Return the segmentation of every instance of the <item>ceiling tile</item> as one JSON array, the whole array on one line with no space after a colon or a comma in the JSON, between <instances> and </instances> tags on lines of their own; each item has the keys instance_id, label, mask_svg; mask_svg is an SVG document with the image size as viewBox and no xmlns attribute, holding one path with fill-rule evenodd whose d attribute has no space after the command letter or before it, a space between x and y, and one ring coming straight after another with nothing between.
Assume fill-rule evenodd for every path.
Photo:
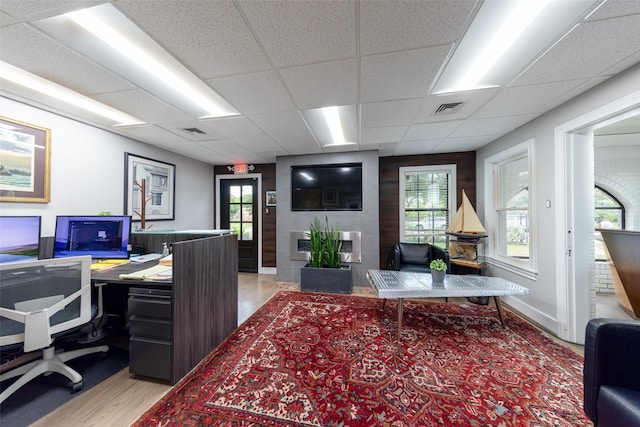
<instances>
[{"instance_id":1,"label":"ceiling tile","mask_svg":"<svg viewBox=\"0 0 640 427\"><path fill-rule=\"evenodd\" d=\"M407 130L409 126L392 126L394 127L366 128L362 129L361 141L360 145L370 145L374 144L376 145L388 143L396 143L401 141L403 136Z\"/></svg>"},{"instance_id":2,"label":"ceiling tile","mask_svg":"<svg viewBox=\"0 0 640 427\"><path fill-rule=\"evenodd\" d=\"M361 58L361 102L368 102L421 97L425 95L435 77L449 50L449 46L436 47L397 52L379 55L366 56Z\"/></svg>"},{"instance_id":3,"label":"ceiling tile","mask_svg":"<svg viewBox=\"0 0 640 427\"><path fill-rule=\"evenodd\" d=\"M241 15L232 2L224 1L192 0L187 2L170 0L119 0L115 4L138 25L175 56L190 66L192 70L202 78L207 79L237 73L245 73L267 69L270 65L266 57L244 22Z\"/></svg>"},{"instance_id":4,"label":"ceiling tile","mask_svg":"<svg viewBox=\"0 0 640 427\"><path fill-rule=\"evenodd\" d=\"M273 0L271 1L240 1L240 6L244 11L250 25L263 45L269 57L275 66L280 67L301 65L306 63L326 61L356 56L355 1L292 1Z\"/></svg>"},{"instance_id":5,"label":"ceiling tile","mask_svg":"<svg viewBox=\"0 0 640 427\"><path fill-rule=\"evenodd\" d=\"M588 21L604 19L634 14L640 14L640 2L631 0L608 0L597 9L593 14L589 16Z\"/></svg>"},{"instance_id":6,"label":"ceiling tile","mask_svg":"<svg viewBox=\"0 0 640 427\"><path fill-rule=\"evenodd\" d=\"M246 149L253 152L259 153L263 153L271 151L285 151L281 146L276 143L273 139L267 136L262 137L245 139L238 139L234 140L237 144Z\"/></svg>"},{"instance_id":7,"label":"ceiling tile","mask_svg":"<svg viewBox=\"0 0 640 427\"><path fill-rule=\"evenodd\" d=\"M328 62L297 67L280 69L280 73L295 101L300 109L322 108L328 106L350 105L357 103L357 89L358 85L357 62L354 58L345 60Z\"/></svg>"},{"instance_id":8,"label":"ceiling tile","mask_svg":"<svg viewBox=\"0 0 640 427\"><path fill-rule=\"evenodd\" d=\"M200 127L214 132L232 140L235 139L242 139L259 137L264 136L263 132L246 118L244 117L228 117L209 120L201 120L198 122Z\"/></svg>"},{"instance_id":9,"label":"ceiling tile","mask_svg":"<svg viewBox=\"0 0 640 427\"><path fill-rule=\"evenodd\" d=\"M433 148L437 146L441 139L436 139L434 140L412 141L404 141L397 144L394 150L394 155L400 156L405 155L430 154Z\"/></svg>"},{"instance_id":10,"label":"ceiling tile","mask_svg":"<svg viewBox=\"0 0 640 427\"><path fill-rule=\"evenodd\" d=\"M308 133L296 135L283 135L275 137L274 138L278 144L292 154L314 153L318 153L322 152L318 143L315 139L312 134Z\"/></svg>"},{"instance_id":11,"label":"ceiling tile","mask_svg":"<svg viewBox=\"0 0 640 427\"><path fill-rule=\"evenodd\" d=\"M218 93L235 107L245 114L267 113L281 111L289 111L295 109L294 105L275 72L270 71L220 78L207 81L214 89Z\"/></svg>"},{"instance_id":12,"label":"ceiling tile","mask_svg":"<svg viewBox=\"0 0 640 427\"><path fill-rule=\"evenodd\" d=\"M182 112L141 90L138 89L120 92L115 92L94 96L94 99L127 113L147 122L153 123L166 122L185 121L193 119Z\"/></svg>"},{"instance_id":13,"label":"ceiling tile","mask_svg":"<svg viewBox=\"0 0 640 427\"><path fill-rule=\"evenodd\" d=\"M166 147L167 149L171 149L189 142L185 139L167 130L154 125L139 125L141 126L121 127L113 128L113 132L122 135L157 146Z\"/></svg>"},{"instance_id":14,"label":"ceiling tile","mask_svg":"<svg viewBox=\"0 0 640 427\"><path fill-rule=\"evenodd\" d=\"M65 8L70 8L79 4L78 0L32 0L28 1L22 0L2 0L2 7L3 11L15 18L26 17L32 15L39 15L48 13Z\"/></svg>"},{"instance_id":15,"label":"ceiling tile","mask_svg":"<svg viewBox=\"0 0 640 427\"><path fill-rule=\"evenodd\" d=\"M450 122L445 122L426 124L415 124L410 126L403 140L404 141L427 140L441 139L446 137L452 133L463 121L452 121Z\"/></svg>"},{"instance_id":16,"label":"ceiling tile","mask_svg":"<svg viewBox=\"0 0 640 427\"><path fill-rule=\"evenodd\" d=\"M517 86L575 79L583 79L600 73L608 68L610 64L619 62L640 51L640 14L623 17L581 24L548 51L531 67L514 80L510 86ZM557 64L564 64L560 68Z\"/></svg>"},{"instance_id":17,"label":"ceiling tile","mask_svg":"<svg viewBox=\"0 0 640 427\"><path fill-rule=\"evenodd\" d=\"M263 163L264 159L259 155L248 150L229 140L198 142L197 144L211 149L218 153L222 154L233 163Z\"/></svg>"},{"instance_id":18,"label":"ceiling tile","mask_svg":"<svg viewBox=\"0 0 640 427\"><path fill-rule=\"evenodd\" d=\"M506 88L504 89L477 113L473 115L473 118L484 118L500 116L504 116L528 114L534 114L543 112L543 106L565 93L580 85L584 81L569 81L547 84Z\"/></svg>"},{"instance_id":19,"label":"ceiling tile","mask_svg":"<svg viewBox=\"0 0 640 427\"><path fill-rule=\"evenodd\" d=\"M450 138L456 138L491 135L502 134L515 129L520 126L534 119L538 115L521 115L519 116L507 116L482 119L472 119L466 120L454 131L450 134Z\"/></svg>"},{"instance_id":20,"label":"ceiling tile","mask_svg":"<svg viewBox=\"0 0 640 427\"><path fill-rule=\"evenodd\" d=\"M406 125L412 123L417 110L423 100L416 97L416 99L370 103L364 103L361 107L361 126L364 128Z\"/></svg>"},{"instance_id":21,"label":"ceiling tile","mask_svg":"<svg viewBox=\"0 0 640 427\"><path fill-rule=\"evenodd\" d=\"M309 131L309 129L298 111L286 111L288 112L283 112L255 115L251 115L247 117L267 134L273 136L295 134L301 134Z\"/></svg>"},{"instance_id":22,"label":"ceiling tile","mask_svg":"<svg viewBox=\"0 0 640 427\"><path fill-rule=\"evenodd\" d=\"M87 95L132 89L132 85L114 74L92 63L40 33L22 24L18 24L0 29L0 39L2 43L0 51L0 59L13 65L36 75L64 86L82 94Z\"/></svg>"},{"instance_id":23,"label":"ceiling tile","mask_svg":"<svg viewBox=\"0 0 640 427\"><path fill-rule=\"evenodd\" d=\"M474 2L466 0L450 0L446 1L372 1L360 2L360 50L363 55L386 52L394 50L400 50L454 43L460 35L465 23L474 7ZM425 26L426 21L431 24Z\"/></svg>"},{"instance_id":24,"label":"ceiling tile","mask_svg":"<svg viewBox=\"0 0 640 427\"><path fill-rule=\"evenodd\" d=\"M499 138L502 134L496 135L472 136L461 138L448 138L442 141L432 149L432 153L447 153L456 152L473 151Z\"/></svg>"}]
</instances>

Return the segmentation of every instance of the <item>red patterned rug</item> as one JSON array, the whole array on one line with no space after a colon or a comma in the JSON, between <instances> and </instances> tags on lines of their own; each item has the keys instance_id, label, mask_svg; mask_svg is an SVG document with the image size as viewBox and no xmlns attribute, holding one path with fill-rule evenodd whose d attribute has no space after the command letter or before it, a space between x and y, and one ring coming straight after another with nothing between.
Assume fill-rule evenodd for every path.
<instances>
[{"instance_id":1,"label":"red patterned rug","mask_svg":"<svg viewBox=\"0 0 640 427\"><path fill-rule=\"evenodd\" d=\"M556 343L511 313L506 312L506 328L501 328L495 308L419 301L405 301L401 347L396 342L396 303L390 299L383 308L382 300L363 297L280 291L133 425L138 426L395 426L591 426L582 410L582 357Z\"/></svg>"}]
</instances>

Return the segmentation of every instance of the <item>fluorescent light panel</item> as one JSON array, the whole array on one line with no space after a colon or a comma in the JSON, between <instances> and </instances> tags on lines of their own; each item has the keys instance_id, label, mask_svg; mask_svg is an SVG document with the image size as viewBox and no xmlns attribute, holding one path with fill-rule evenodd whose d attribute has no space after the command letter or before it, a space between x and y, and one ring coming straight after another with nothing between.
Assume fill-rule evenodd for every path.
<instances>
[{"instance_id":1,"label":"fluorescent light panel","mask_svg":"<svg viewBox=\"0 0 640 427\"><path fill-rule=\"evenodd\" d=\"M558 38L573 28L575 22L593 7L597 0L521 0L517 1L485 0L454 53L432 90L434 94L448 93L507 85L520 72Z\"/></svg>"},{"instance_id":2,"label":"fluorescent light panel","mask_svg":"<svg viewBox=\"0 0 640 427\"><path fill-rule=\"evenodd\" d=\"M305 109L304 114L316 138L322 147L337 147L357 144L358 139L357 120L357 110L355 105L349 105L347 106L335 106L306 110Z\"/></svg>"},{"instance_id":3,"label":"fluorescent light panel","mask_svg":"<svg viewBox=\"0 0 640 427\"><path fill-rule=\"evenodd\" d=\"M198 119L238 115L238 111L174 58L111 4L103 4L35 22L36 26L75 50L137 85L176 108L185 112Z\"/></svg>"},{"instance_id":4,"label":"fluorescent light panel","mask_svg":"<svg viewBox=\"0 0 640 427\"><path fill-rule=\"evenodd\" d=\"M26 97L32 98L46 105L65 103L76 109L84 110L111 121L110 125L117 126L126 126L143 124L144 122L132 116L57 84L0 60L0 78L4 80L3 89L11 91L12 87L17 95L25 95L27 91L31 94Z\"/></svg>"}]
</instances>

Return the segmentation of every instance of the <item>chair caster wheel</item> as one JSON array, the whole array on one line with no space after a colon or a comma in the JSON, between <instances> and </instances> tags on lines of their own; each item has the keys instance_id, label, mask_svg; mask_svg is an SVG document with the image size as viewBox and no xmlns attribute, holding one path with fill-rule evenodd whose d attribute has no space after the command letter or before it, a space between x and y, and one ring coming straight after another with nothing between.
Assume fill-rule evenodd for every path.
<instances>
[{"instance_id":1,"label":"chair caster wheel","mask_svg":"<svg viewBox=\"0 0 640 427\"><path fill-rule=\"evenodd\" d=\"M83 382L82 380L77 383L74 383L72 386L71 393L74 394L82 390L83 388Z\"/></svg>"}]
</instances>

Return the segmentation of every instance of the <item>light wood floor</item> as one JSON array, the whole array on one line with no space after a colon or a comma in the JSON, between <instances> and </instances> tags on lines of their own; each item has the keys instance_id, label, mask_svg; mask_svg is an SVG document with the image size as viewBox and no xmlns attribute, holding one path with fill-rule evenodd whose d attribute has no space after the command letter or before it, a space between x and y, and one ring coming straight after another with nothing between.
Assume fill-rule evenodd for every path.
<instances>
[{"instance_id":1,"label":"light wood floor","mask_svg":"<svg viewBox=\"0 0 640 427\"><path fill-rule=\"evenodd\" d=\"M171 386L146 380L132 378L127 367L113 376L89 390L74 398L68 403L36 422L31 426L44 427L74 427L107 426L111 427L128 426L137 419L169 390ZM238 282L239 294L238 320L239 324L243 322L278 291L278 286L275 281L275 276L240 273Z\"/></svg>"},{"instance_id":2,"label":"light wood floor","mask_svg":"<svg viewBox=\"0 0 640 427\"><path fill-rule=\"evenodd\" d=\"M73 399L65 405L33 424L37 427L74 426L128 426L136 420L172 387L166 384L132 378L126 368L115 375ZM283 287L275 282L275 276L239 273L239 310L238 319L239 325L243 322L279 290ZM626 314L620 309L616 311L616 303L610 298L598 299L597 314L602 317L616 317ZM583 347L555 339L560 343L581 355L583 354Z\"/></svg>"}]
</instances>

